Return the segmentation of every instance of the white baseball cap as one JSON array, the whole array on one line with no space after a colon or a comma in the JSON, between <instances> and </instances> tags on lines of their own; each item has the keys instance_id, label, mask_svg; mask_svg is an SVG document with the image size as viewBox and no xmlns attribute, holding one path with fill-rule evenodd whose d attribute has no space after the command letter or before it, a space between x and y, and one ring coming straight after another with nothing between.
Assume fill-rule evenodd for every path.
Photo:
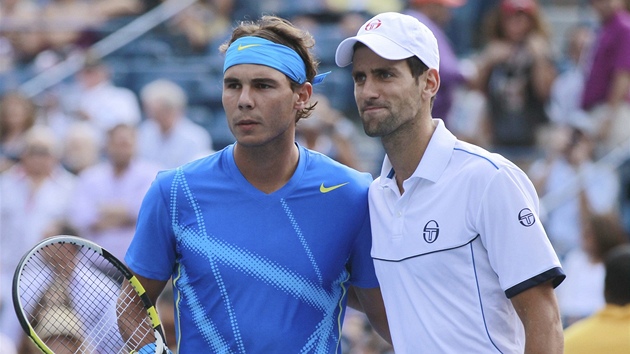
<instances>
[{"instance_id":1,"label":"white baseball cap","mask_svg":"<svg viewBox=\"0 0 630 354\"><path fill-rule=\"evenodd\" d=\"M361 42L381 57L390 60L400 60L415 56L430 68L439 69L439 56L437 39L428 27L412 16L394 12L386 12L375 16L362 25L356 36L345 39L338 46L335 57L336 64L341 67L351 64L354 53L353 45L357 42Z\"/></svg>"}]
</instances>

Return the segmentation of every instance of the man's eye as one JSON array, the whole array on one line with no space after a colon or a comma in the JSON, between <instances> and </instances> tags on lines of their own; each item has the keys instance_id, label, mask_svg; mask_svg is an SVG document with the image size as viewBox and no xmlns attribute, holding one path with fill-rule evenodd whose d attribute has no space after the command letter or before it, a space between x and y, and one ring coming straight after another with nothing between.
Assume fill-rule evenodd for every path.
<instances>
[{"instance_id":1,"label":"man's eye","mask_svg":"<svg viewBox=\"0 0 630 354\"><path fill-rule=\"evenodd\" d=\"M355 83L360 83L365 81L365 75L359 74L361 75L354 75L353 79Z\"/></svg>"}]
</instances>

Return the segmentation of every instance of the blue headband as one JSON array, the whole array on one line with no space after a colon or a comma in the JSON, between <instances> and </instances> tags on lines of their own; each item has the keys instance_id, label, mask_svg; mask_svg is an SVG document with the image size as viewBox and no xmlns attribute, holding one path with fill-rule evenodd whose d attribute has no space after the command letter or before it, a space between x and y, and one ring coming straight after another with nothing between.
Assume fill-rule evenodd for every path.
<instances>
[{"instance_id":1,"label":"blue headband","mask_svg":"<svg viewBox=\"0 0 630 354\"><path fill-rule=\"evenodd\" d=\"M228 47L225 58L223 72L234 65L243 64L255 64L264 65L275 69L281 72L297 83L302 84L307 81L306 74L306 68L304 62L297 52L288 47L265 39L260 37L250 36L246 36L236 40ZM329 72L314 76L313 85L321 83Z\"/></svg>"}]
</instances>

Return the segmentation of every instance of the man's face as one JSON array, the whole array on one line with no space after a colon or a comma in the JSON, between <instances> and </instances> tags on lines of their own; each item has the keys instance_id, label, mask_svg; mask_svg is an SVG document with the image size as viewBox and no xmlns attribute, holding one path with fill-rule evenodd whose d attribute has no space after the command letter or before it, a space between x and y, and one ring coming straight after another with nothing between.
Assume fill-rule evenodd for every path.
<instances>
[{"instance_id":1,"label":"man's face","mask_svg":"<svg viewBox=\"0 0 630 354\"><path fill-rule=\"evenodd\" d=\"M79 79L83 86L87 88L91 88L94 87L108 79L108 73L106 67L97 66L93 67L86 68L79 72Z\"/></svg>"},{"instance_id":2,"label":"man's face","mask_svg":"<svg viewBox=\"0 0 630 354\"><path fill-rule=\"evenodd\" d=\"M379 56L367 47L360 47L354 52L352 74L354 82L354 91L356 103L367 135L374 137L383 137L395 132L405 125L414 122L419 115L422 106L421 99L421 92L426 80L426 73L422 74L417 80L412 77L411 71L405 60L394 61L385 59Z\"/></svg>"},{"instance_id":3,"label":"man's face","mask_svg":"<svg viewBox=\"0 0 630 354\"><path fill-rule=\"evenodd\" d=\"M134 131L130 128L119 128L112 132L107 145L107 153L113 165L124 167L128 165L134 157L136 150L136 136Z\"/></svg>"},{"instance_id":4,"label":"man's face","mask_svg":"<svg viewBox=\"0 0 630 354\"><path fill-rule=\"evenodd\" d=\"M279 71L263 65L245 64L239 64L231 67L225 72L222 99L223 106L226 112L229 128L239 144L246 146L257 146L264 145L279 140L294 139L296 114L298 110L303 108L299 102L303 100L303 87L299 92L294 92L287 77Z\"/></svg>"},{"instance_id":5,"label":"man's face","mask_svg":"<svg viewBox=\"0 0 630 354\"><path fill-rule=\"evenodd\" d=\"M44 143L34 143L27 146L23 152L21 162L27 174L33 177L43 177L51 174L58 162L58 160L54 152L52 147Z\"/></svg>"},{"instance_id":6,"label":"man's face","mask_svg":"<svg viewBox=\"0 0 630 354\"><path fill-rule=\"evenodd\" d=\"M180 115L179 111L173 107L167 104L163 101L159 99L153 99L151 100L147 100L143 102L143 107L145 111L147 116L152 119L164 130L170 130Z\"/></svg>"}]
</instances>

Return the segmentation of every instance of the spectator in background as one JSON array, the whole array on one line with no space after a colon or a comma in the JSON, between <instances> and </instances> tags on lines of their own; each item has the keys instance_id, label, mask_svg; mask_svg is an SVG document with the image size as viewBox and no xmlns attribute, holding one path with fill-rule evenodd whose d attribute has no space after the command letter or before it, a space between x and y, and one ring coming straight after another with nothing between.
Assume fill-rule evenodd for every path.
<instances>
[{"instance_id":1,"label":"spectator in background","mask_svg":"<svg viewBox=\"0 0 630 354\"><path fill-rule=\"evenodd\" d=\"M330 106L330 103L324 95L318 94L314 94L311 99L317 103L316 107L311 116L305 119L299 121L296 127L296 140L306 148L320 152L347 166L361 170L359 159L354 149L354 145L351 139L356 132L356 130L352 122L341 114L341 112Z\"/></svg>"},{"instance_id":2,"label":"spectator in background","mask_svg":"<svg viewBox=\"0 0 630 354\"><path fill-rule=\"evenodd\" d=\"M565 42L566 46L564 54L558 65L559 69L559 74L554 81L552 85L548 110L550 119L554 124L571 124L571 121L581 120L585 121L589 119L586 113L581 109L581 98L584 87L584 65L587 59L588 49L593 42L594 32L588 25L576 25L567 31Z\"/></svg>"},{"instance_id":3,"label":"spectator in background","mask_svg":"<svg viewBox=\"0 0 630 354\"><path fill-rule=\"evenodd\" d=\"M365 0L359 1L337 0L325 0L326 5L330 11L334 11L339 13L343 13L355 11L370 15L390 11L401 11L405 4L406 0ZM310 3L317 3L312 1L302 1L302 7L306 7Z\"/></svg>"},{"instance_id":4,"label":"spectator in background","mask_svg":"<svg viewBox=\"0 0 630 354\"><path fill-rule=\"evenodd\" d=\"M64 167L73 174L77 175L87 168L94 165L99 162L102 144L101 137L97 129L92 125L87 122L76 122L69 127L63 138L63 152L61 162Z\"/></svg>"},{"instance_id":5,"label":"spectator in background","mask_svg":"<svg viewBox=\"0 0 630 354\"><path fill-rule=\"evenodd\" d=\"M121 123L136 125L141 121L141 112L138 100L134 92L126 88L115 86L110 79L110 68L106 63L98 59L88 57L83 68L77 75L78 83L77 90L66 97L69 110L75 114L78 119L87 121L94 125L104 137L108 130Z\"/></svg>"},{"instance_id":6,"label":"spectator in background","mask_svg":"<svg viewBox=\"0 0 630 354\"><path fill-rule=\"evenodd\" d=\"M594 315L567 328L565 332L565 354L590 354L595 353L618 354L626 354L630 352L630 245L623 245L612 250L607 254L604 262L605 272L604 296L606 301L605 307Z\"/></svg>"},{"instance_id":7,"label":"spectator in background","mask_svg":"<svg viewBox=\"0 0 630 354\"><path fill-rule=\"evenodd\" d=\"M103 25L109 20L118 16L139 14L144 8L141 0L50 0L43 5L41 22L44 47L57 54L62 58L74 51L79 51L96 41L97 37L88 35L89 31L93 30Z\"/></svg>"},{"instance_id":8,"label":"spectator in background","mask_svg":"<svg viewBox=\"0 0 630 354\"><path fill-rule=\"evenodd\" d=\"M187 104L187 96L183 89L174 82L159 78L143 87L140 94L143 107L147 118L139 127L139 156L147 160L158 164L164 168L173 168L199 158L212 152L212 141L209 133L202 127L195 123L185 116Z\"/></svg>"},{"instance_id":9,"label":"spectator in background","mask_svg":"<svg viewBox=\"0 0 630 354\"><path fill-rule=\"evenodd\" d=\"M449 127L448 117L453 103L455 89L464 83L464 77L460 69L459 61L452 47L450 40L445 33L444 29L451 19L451 9L464 5L467 0L409 0L406 14L413 16L426 25L434 34L438 42L440 61L439 68L441 81L440 82L440 90L436 96L432 110L432 116L443 119L447 127Z\"/></svg>"},{"instance_id":10,"label":"spectator in background","mask_svg":"<svg viewBox=\"0 0 630 354\"><path fill-rule=\"evenodd\" d=\"M0 172L7 169L18 160L24 146L26 132L34 125L36 118L36 107L30 99L17 92L7 92L0 100Z\"/></svg>"},{"instance_id":11,"label":"spectator in background","mask_svg":"<svg viewBox=\"0 0 630 354\"><path fill-rule=\"evenodd\" d=\"M29 62L42 50L42 38L38 23L40 12L39 7L33 2L29 0L3 0L0 4L0 51L2 51L2 57L3 64L0 68L0 72L16 67Z\"/></svg>"},{"instance_id":12,"label":"spectator in background","mask_svg":"<svg viewBox=\"0 0 630 354\"><path fill-rule=\"evenodd\" d=\"M38 314L37 324L34 330L40 338L54 354L65 354L82 353L90 348L84 345L85 340L81 330L85 328L76 314L70 307L62 305L58 305L45 310ZM25 338L21 345L20 350L20 354L38 354L42 352L32 341ZM57 323L64 323L64 326L58 326Z\"/></svg>"},{"instance_id":13,"label":"spectator in background","mask_svg":"<svg viewBox=\"0 0 630 354\"><path fill-rule=\"evenodd\" d=\"M85 170L80 173L75 191L71 200L68 216L69 221L78 229L80 235L98 244L107 249L119 259L123 258L134 234L136 219L142 199L158 172L158 168L155 165L136 159L137 144L135 127L129 125L119 124L108 132L106 147L106 154L107 160Z\"/></svg>"},{"instance_id":14,"label":"spectator in background","mask_svg":"<svg viewBox=\"0 0 630 354\"><path fill-rule=\"evenodd\" d=\"M95 11L107 20L123 16L138 15L142 13L145 9L145 5L143 0L98 0L92 2Z\"/></svg>"},{"instance_id":15,"label":"spectator in background","mask_svg":"<svg viewBox=\"0 0 630 354\"><path fill-rule=\"evenodd\" d=\"M499 6L488 15L486 26L486 44L476 60L478 73L473 85L487 95L487 116L486 123L492 148L501 152L519 161L524 153L529 153L535 145L537 130L548 121L545 106L549 98L551 85L556 75L556 71L546 26L535 0L502 0Z\"/></svg>"},{"instance_id":16,"label":"spectator in background","mask_svg":"<svg viewBox=\"0 0 630 354\"><path fill-rule=\"evenodd\" d=\"M624 0L590 0L591 5L599 17L601 26L594 44L591 64L588 69L582 100L582 108L588 111L599 127L599 134L605 149L611 149L630 138L630 84L630 12L624 8Z\"/></svg>"},{"instance_id":17,"label":"spectator in background","mask_svg":"<svg viewBox=\"0 0 630 354\"><path fill-rule=\"evenodd\" d=\"M480 49L482 37L482 33L478 29L482 28L482 24L486 14L497 6L500 0L466 0L465 4L452 10L452 18L446 29L446 33L452 41L453 48L457 56L461 58L470 56Z\"/></svg>"},{"instance_id":18,"label":"spectator in background","mask_svg":"<svg viewBox=\"0 0 630 354\"><path fill-rule=\"evenodd\" d=\"M67 94L67 85L60 85L44 91L35 97L34 100L37 106L37 122L40 124L44 124L52 128L55 133L59 138L63 139L72 125L77 122L80 122L78 118L66 109L65 104L69 102L64 101Z\"/></svg>"},{"instance_id":19,"label":"spectator in background","mask_svg":"<svg viewBox=\"0 0 630 354\"><path fill-rule=\"evenodd\" d=\"M93 28L103 23L105 19L102 15L95 11L94 5L91 2L82 0L51 0L43 5L41 18L40 22L41 34L43 38L43 48L49 49L53 52L65 55L77 49L82 36L87 29Z\"/></svg>"},{"instance_id":20,"label":"spectator in background","mask_svg":"<svg viewBox=\"0 0 630 354\"><path fill-rule=\"evenodd\" d=\"M188 47L186 52L190 54L205 54L214 49L217 41L223 41L229 34L234 4L234 0L206 0L196 2L179 13L169 22L170 33L177 36L183 36Z\"/></svg>"},{"instance_id":21,"label":"spectator in background","mask_svg":"<svg viewBox=\"0 0 630 354\"><path fill-rule=\"evenodd\" d=\"M584 232L581 220L586 220L591 214L606 214L616 211L619 188L619 178L614 168L606 165L594 165L595 143L593 129L588 127L587 122L582 126L557 126L551 131L544 147L546 156L533 162L528 173L539 194L545 196L540 200L543 208L542 218L549 237L557 254L562 258L570 251L580 246L580 236Z\"/></svg>"},{"instance_id":22,"label":"spectator in background","mask_svg":"<svg viewBox=\"0 0 630 354\"><path fill-rule=\"evenodd\" d=\"M3 293L2 298L11 298L12 279L14 271L21 257L37 242L43 237L44 231L49 224L65 215L76 178L61 167L59 160L61 153L61 147L53 132L46 126L36 125L27 132L24 148L19 162L0 175L0 289ZM0 310L0 331L6 334L17 343L21 335L21 329L12 307L7 305Z\"/></svg>"},{"instance_id":23,"label":"spectator in background","mask_svg":"<svg viewBox=\"0 0 630 354\"><path fill-rule=\"evenodd\" d=\"M557 288L557 295L564 326L568 326L581 319L591 315L605 306L604 291L604 285L605 271L603 263L606 254L612 249L628 241L623 228L616 214L592 215L585 217L586 221L582 233L580 247L574 249L567 254L563 263L563 268L566 272L567 278L562 287Z\"/></svg>"}]
</instances>

